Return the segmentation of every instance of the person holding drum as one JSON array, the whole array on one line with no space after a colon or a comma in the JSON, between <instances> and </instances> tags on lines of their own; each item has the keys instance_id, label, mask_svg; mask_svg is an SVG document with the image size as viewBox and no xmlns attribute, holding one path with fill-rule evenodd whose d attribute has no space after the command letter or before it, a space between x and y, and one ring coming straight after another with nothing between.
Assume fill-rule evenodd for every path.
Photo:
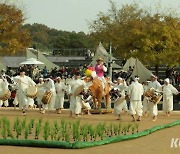
<instances>
[{"instance_id":1,"label":"person holding drum","mask_svg":"<svg viewBox=\"0 0 180 154\"><path fill-rule=\"evenodd\" d=\"M48 110L53 110L55 105L56 93L54 81L50 78L46 78L45 81L45 83L41 86L44 86L46 92L45 93L42 99L42 100L46 100L41 102L43 102L42 108L44 109L40 112L43 114L45 114L45 111Z\"/></svg>"},{"instance_id":2,"label":"person holding drum","mask_svg":"<svg viewBox=\"0 0 180 154\"><path fill-rule=\"evenodd\" d=\"M169 78L167 78L164 80L164 84L162 88L163 92L163 111L167 114L165 115L170 116L170 113L173 109L173 94L177 95L178 94L179 94L178 90L171 84L170 85L169 81L170 83Z\"/></svg>"},{"instance_id":3,"label":"person holding drum","mask_svg":"<svg viewBox=\"0 0 180 154\"><path fill-rule=\"evenodd\" d=\"M27 89L31 86L33 85L34 86L37 84L29 77L25 75L25 71L22 67L20 70L20 75L13 78L14 81L17 82L18 89L17 92L17 102L19 103L19 107L21 110L21 107L23 112L22 115L26 115L26 112L27 108L29 105L27 93Z\"/></svg>"},{"instance_id":4,"label":"person holding drum","mask_svg":"<svg viewBox=\"0 0 180 154\"><path fill-rule=\"evenodd\" d=\"M0 83L0 107L2 107L3 103L5 107L8 107L9 106L8 97L7 97L9 92L10 92L8 88L9 83L7 82L6 78L4 78L1 74Z\"/></svg>"},{"instance_id":5,"label":"person holding drum","mask_svg":"<svg viewBox=\"0 0 180 154\"><path fill-rule=\"evenodd\" d=\"M149 89L149 85L150 81L145 81L143 84L144 93L143 102L143 112L146 117L147 115L147 113L150 109L149 103L149 99L145 94Z\"/></svg>"},{"instance_id":6,"label":"person holding drum","mask_svg":"<svg viewBox=\"0 0 180 154\"><path fill-rule=\"evenodd\" d=\"M57 82L55 83L56 95L55 108L57 112L57 114L60 114L61 113L61 109L65 108L63 107L64 105L64 98L66 87L64 81L63 83L61 77L58 77L56 78Z\"/></svg>"},{"instance_id":7,"label":"person holding drum","mask_svg":"<svg viewBox=\"0 0 180 154\"><path fill-rule=\"evenodd\" d=\"M143 88L142 84L139 83L139 77L135 76L134 80L135 81L131 83L128 88L127 93L130 99L130 113L133 118L133 121L136 121L135 115L137 114L138 118L137 121L141 121L142 112L143 112L142 108L143 108L141 99L142 99L143 92Z\"/></svg>"},{"instance_id":8,"label":"person holding drum","mask_svg":"<svg viewBox=\"0 0 180 154\"><path fill-rule=\"evenodd\" d=\"M85 83L83 79L82 81L80 78L80 74L78 73L76 73L74 77L74 80L71 81L70 86L71 87L70 92L70 117L72 117L74 113L76 119L77 118L78 118L80 113L81 113L82 106L81 101L80 93L83 89L85 87Z\"/></svg>"},{"instance_id":9,"label":"person holding drum","mask_svg":"<svg viewBox=\"0 0 180 154\"><path fill-rule=\"evenodd\" d=\"M149 83L148 89L149 89L153 88L155 92L156 91L161 91L162 87L161 85L157 80L157 76L156 76L152 74L151 75L150 79L151 81ZM156 104L151 101L149 101L150 112L153 116L153 121L156 121L157 119L158 111L157 104Z\"/></svg>"},{"instance_id":10,"label":"person holding drum","mask_svg":"<svg viewBox=\"0 0 180 154\"><path fill-rule=\"evenodd\" d=\"M114 114L118 116L117 120L120 120L121 118L121 114L123 109L127 111L128 109L126 108L127 104L125 98L125 91L128 87L125 81L125 80L120 77L119 76L117 80L118 84L113 88L116 88L118 90L118 94L119 98L115 101L114 106Z\"/></svg>"},{"instance_id":11,"label":"person holding drum","mask_svg":"<svg viewBox=\"0 0 180 154\"><path fill-rule=\"evenodd\" d=\"M37 85L37 89L38 93L37 98L37 102L40 113L41 112L42 102L42 98L45 92L45 88L42 86L44 83L44 82L43 78L39 78L39 83Z\"/></svg>"}]
</instances>

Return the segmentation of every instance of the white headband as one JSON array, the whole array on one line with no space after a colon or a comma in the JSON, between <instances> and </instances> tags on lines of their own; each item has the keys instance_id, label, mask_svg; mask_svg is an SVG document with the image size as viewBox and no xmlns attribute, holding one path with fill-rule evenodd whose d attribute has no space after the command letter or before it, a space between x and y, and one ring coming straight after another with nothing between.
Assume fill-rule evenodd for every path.
<instances>
[{"instance_id":1,"label":"white headband","mask_svg":"<svg viewBox=\"0 0 180 154\"><path fill-rule=\"evenodd\" d=\"M168 83L170 82L169 78L166 78L164 81Z\"/></svg>"}]
</instances>

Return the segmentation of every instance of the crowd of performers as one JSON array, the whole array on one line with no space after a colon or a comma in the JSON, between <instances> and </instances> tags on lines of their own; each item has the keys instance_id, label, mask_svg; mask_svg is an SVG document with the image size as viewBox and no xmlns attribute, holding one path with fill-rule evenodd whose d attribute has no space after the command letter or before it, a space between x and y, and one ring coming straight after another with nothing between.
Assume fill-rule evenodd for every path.
<instances>
[{"instance_id":1,"label":"crowd of performers","mask_svg":"<svg viewBox=\"0 0 180 154\"><path fill-rule=\"evenodd\" d=\"M92 84L92 82L85 82L84 78L77 71L74 75L72 79L69 75L69 78L63 79L59 76L54 79L48 77L44 78L40 78L36 84L30 77L25 75L25 71L22 67L19 71L19 75L10 78L10 82L6 74L1 74L0 81L0 106L4 105L6 108L9 104L9 94L13 98L13 102L14 106L20 105L18 106L22 111L22 115L26 115L28 108L33 108L36 101L38 106L40 113L44 114L48 111L56 109L56 113L59 115L64 107L65 95L66 95L70 103L70 116L77 118L82 113L82 109L85 109L87 114L91 114L89 109L97 107L93 102L92 92L88 89ZM177 89L171 84L168 78L164 79L164 84L162 85L157 81L157 77L152 74L149 80L143 83L143 84L139 82L139 76L130 79L127 83L126 80L118 76L114 81L109 80L107 84L104 76L104 72L107 72L107 68L103 63L103 59L98 57L96 66L90 70L90 74L87 70L86 75L91 77L92 79L97 78L101 81L103 89L106 89L106 85L111 86L109 91L111 98L111 102L114 102L114 113L119 121L121 118L122 112L128 112L132 117L134 121L141 121L141 117L150 113L152 116L153 121L157 121L158 111L157 103L162 98L158 96L163 96L163 110L168 117L170 114L173 109L173 94L178 95L179 93ZM8 91L11 90L11 93Z\"/></svg>"}]
</instances>

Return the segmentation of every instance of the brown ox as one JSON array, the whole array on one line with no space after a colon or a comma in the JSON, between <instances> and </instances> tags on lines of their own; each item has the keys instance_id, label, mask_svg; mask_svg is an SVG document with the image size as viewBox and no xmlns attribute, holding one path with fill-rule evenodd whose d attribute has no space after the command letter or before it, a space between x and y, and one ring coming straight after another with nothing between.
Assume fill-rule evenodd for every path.
<instances>
[{"instance_id":1,"label":"brown ox","mask_svg":"<svg viewBox=\"0 0 180 154\"><path fill-rule=\"evenodd\" d=\"M106 106L106 108L110 108L110 93L109 95L110 89L110 84L108 83L109 79L108 78L104 78L106 79L106 85L104 90L103 87L102 82L99 78L95 77L96 78L89 77L85 77L84 80L87 84L90 84L89 89L91 92L93 99L93 100L95 107L96 108L100 109L101 107L101 105L103 97L105 98Z\"/></svg>"}]
</instances>

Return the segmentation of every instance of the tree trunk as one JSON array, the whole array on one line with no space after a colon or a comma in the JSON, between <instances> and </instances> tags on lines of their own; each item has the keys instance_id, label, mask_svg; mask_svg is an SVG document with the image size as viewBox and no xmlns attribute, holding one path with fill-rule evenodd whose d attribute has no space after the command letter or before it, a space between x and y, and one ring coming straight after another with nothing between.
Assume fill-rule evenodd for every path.
<instances>
[{"instance_id":1,"label":"tree trunk","mask_svg":"<svg viewBox=\"0 0 180 154\"><path fill-rule=\"evenodd\" d=\"M159 70L159 65L157 63L155 66L155 75L158 76Z\"/></svg>"}]
</instances>

